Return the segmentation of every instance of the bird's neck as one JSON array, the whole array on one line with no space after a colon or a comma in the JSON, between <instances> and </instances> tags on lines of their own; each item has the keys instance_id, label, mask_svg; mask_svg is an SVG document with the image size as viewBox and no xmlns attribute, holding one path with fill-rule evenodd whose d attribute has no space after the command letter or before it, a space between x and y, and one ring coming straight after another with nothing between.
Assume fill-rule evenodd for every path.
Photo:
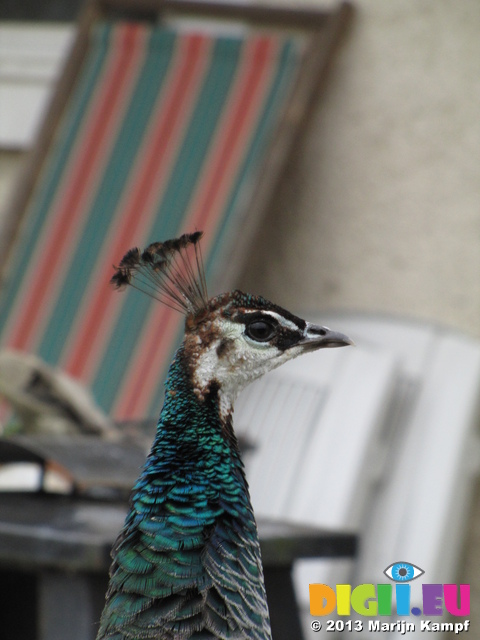
<instances>
[{"instance_id":1,"label":"bird's neck","mask_svg":"<svg viewBox=\"0 0 480 640\"><path fill-rule=\"evenodd\" d=\"M199 395L195 391L187 356L184 349L180 346L170 367L165 387L165 400L158 424L154 443L134 492L151 491L151 484L189 483L201 485L203 481L215 485L220 492L225 484L231 486L232 480L239 488L244 489L248 500L248 489L236 438L233 430L231 412L227 414L220 410L220 396L218 385L213 381L207 393Z\"/></svg>"}]
</instances>

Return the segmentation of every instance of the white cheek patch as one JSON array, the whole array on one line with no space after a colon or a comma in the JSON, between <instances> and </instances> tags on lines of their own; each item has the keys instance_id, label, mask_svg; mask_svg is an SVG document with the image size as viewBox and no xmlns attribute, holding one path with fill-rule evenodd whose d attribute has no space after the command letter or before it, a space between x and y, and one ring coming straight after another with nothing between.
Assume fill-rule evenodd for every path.
<instances>
[{"instance_id":1,"label":"white cheek patch","mask_svg":"<svg viewBox=\"0 0 480 640\"><path fill-rule=\"evenodd\" d=\"M221 416L224 420L232 411L237 395L249 384L261 376L302 353L302 347L294 347L282 351L268 343L258 343L244 335L244 324L230 321L222 318L218 323L219 337L207 346L199 349L193 379L195 393L202 399L213 379L219 383L219 399ZM268 313L284 325L298 331L298 327L293 323L281 317L273 311ZM224 340L232 341L227 348L219 355L219 347Z\"/></svg>"},{"instance_id":2,"label":"white cheek patch","mask_svg":"<svg viewBox=\"0 0 480 640\"><path fill-rule=\"evenodd\" d=\"M220 408L223 418L232 411L234 402L239 392L251 382L282 363L285 358L277 359L283 353L274 346L262 344L260 348L245 337L243 324L222 320L221 325L221 336L198 354L193 382L200 396L207 391L212 380L216 380L220 386ZM219 356L217 350L223 339L232 340L233 344L229 347L223 355Z\"/></svg>"}]
</instances>

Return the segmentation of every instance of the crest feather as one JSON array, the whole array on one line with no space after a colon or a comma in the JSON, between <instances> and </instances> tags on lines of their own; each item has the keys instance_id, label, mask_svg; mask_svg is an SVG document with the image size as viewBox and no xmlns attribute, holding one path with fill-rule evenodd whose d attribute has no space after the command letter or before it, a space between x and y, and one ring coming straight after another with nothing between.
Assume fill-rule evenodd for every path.
<instances>
[{"instance_id":1,"label":"crest feather","mask_svg":"<svg viewBox=\"0 0 480 640\"><path fill-rule=\"evenodd\" d=\"M199 241L204 232L197 232L190 234L184 234L178 238L165 241L152 243L142 251L137 248L132 248L124 255L110 282L118 289L122 289L129 285L170 307L185 314L194 314L207 306L208 298L204 270Z\"/></svg>"}]
</instances>

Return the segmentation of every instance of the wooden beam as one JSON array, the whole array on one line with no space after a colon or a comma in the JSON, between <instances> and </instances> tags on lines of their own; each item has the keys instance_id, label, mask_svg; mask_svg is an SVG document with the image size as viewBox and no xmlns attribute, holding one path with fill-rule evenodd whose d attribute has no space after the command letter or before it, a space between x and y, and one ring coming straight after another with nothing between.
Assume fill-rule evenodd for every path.
<instances>
[{"instance_id":1,"label":"wooden beam","mask_svg":"<svg viewBox=\"0 0 480 640\"><path fill-rule=\"evenodd\" d=\"M260 5L235 2L217 3L210 0L203 1L189 0L94 0L105 14L118 10L135 13L154 13L161 14L165 13L181 15L194 15L202 17L219 18L245 21L265 25L315 29L322 25L328 20L329 12L321 9L303 8L297 8L275 5Z\"/></svg>"}]
</instances>

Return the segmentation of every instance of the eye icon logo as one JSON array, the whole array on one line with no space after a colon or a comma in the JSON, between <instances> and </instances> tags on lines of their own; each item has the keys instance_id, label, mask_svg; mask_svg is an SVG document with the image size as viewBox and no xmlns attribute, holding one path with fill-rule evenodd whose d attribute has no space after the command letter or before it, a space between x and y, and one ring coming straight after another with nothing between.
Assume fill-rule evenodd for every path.
<instances>
[{"instance_id":1,"label":"eye icon logo","mask_svg":"<svg viewBox=\"0 0 480 640\"><path fill-rule=\"evenodd\" d=\"M412 581L419 577L425 573L421 568L413 564L406 562L395 562L390 565L384 570L384 574L390 579L398 583L403 583Z\"/></svg>"}]
</instances>

